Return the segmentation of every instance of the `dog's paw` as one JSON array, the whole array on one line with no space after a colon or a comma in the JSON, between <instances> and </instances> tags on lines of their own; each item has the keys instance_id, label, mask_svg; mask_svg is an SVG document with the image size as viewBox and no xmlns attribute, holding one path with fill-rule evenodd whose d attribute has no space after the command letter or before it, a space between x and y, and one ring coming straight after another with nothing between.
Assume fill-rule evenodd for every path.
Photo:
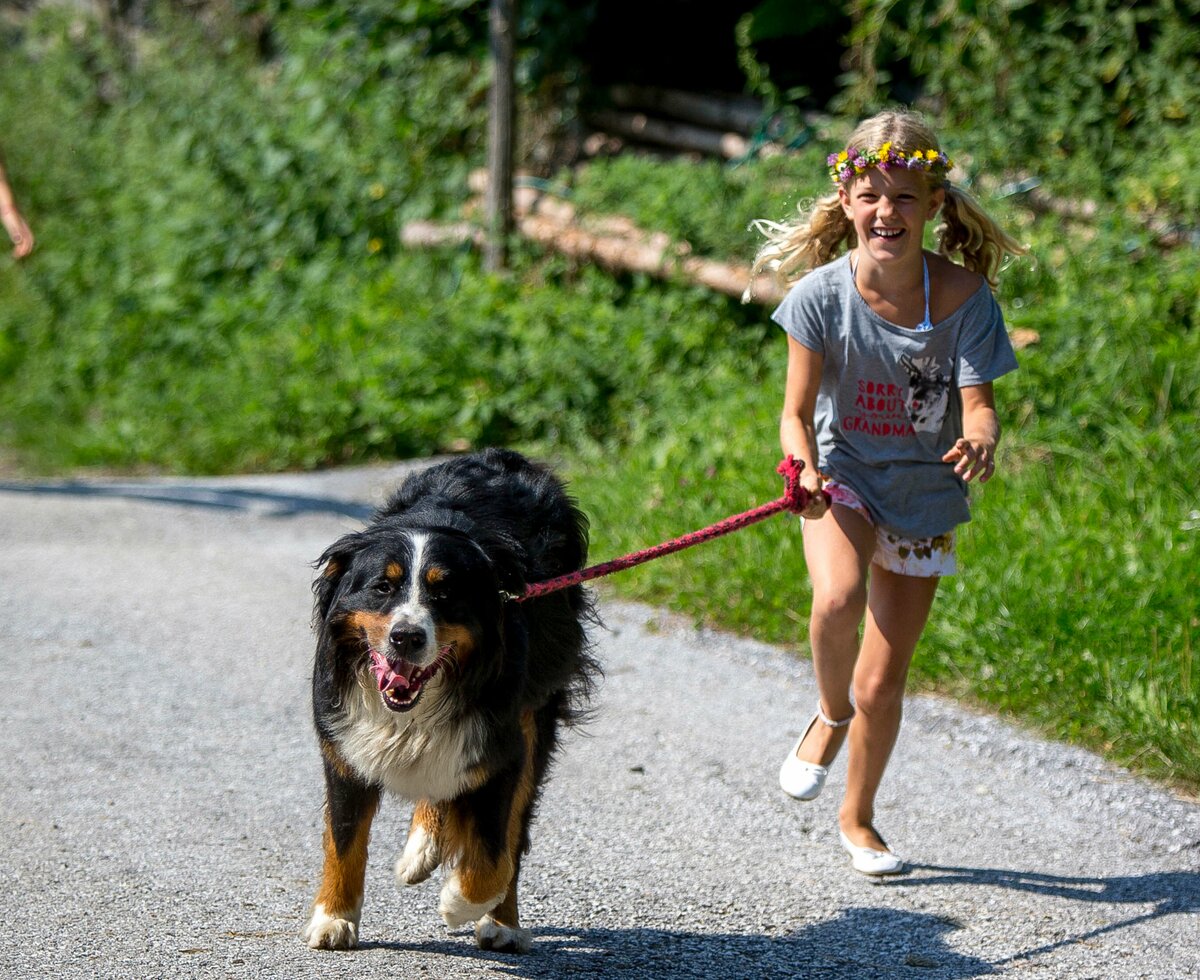
<instances>
[{"instance_id":1,"label":"dog's paw","mask_svg":"<svg viewBox=\"0 0 1200 980\"><path fill-rule=\"evenodd\" d=\"M441 862L441 853L435 838L418 827L410 833L402 853L395 863L395 875L398 883L402 885L415 885L425 881Z\"/></svg>"},{"instance_id":2,"label":"dog's paw","mask_svg":"<svg viewBox=\"0 0 1200 980\"><path fill-rule=\"evenodd\" d=\"M358 920L328 914L319 903L314 909L312 916L304 931L303 936L309 947L316 949L343 950L354 948L357 944Z\"/></svg>"},{"instance_id":3,"label":"dog's paw","mask_svg":"<svg viewBox=\"0 0 1200 980\"><path fill-rule=\"evenodd\" d=\"M440 893L439 912L448 926L456 927L477 921L504 899L506 892L502 891L498 894L480 903L472 903L465 898L460 889L458 875L454 874L446 881Z\"/></svg>"},{"instance_id":4,"label":"dog's paw","mask_svg":"<svg viewBox=\"0 0 1200 980\"><path fill-rule=\"evenodd\" d=\"M528 929L506 926L499 923L489 915L486 915L476 923L475 934L477 944L480 949L501 952L521 954L528 953L532 945L532 935Z\"/></svg>"}]
</instances>

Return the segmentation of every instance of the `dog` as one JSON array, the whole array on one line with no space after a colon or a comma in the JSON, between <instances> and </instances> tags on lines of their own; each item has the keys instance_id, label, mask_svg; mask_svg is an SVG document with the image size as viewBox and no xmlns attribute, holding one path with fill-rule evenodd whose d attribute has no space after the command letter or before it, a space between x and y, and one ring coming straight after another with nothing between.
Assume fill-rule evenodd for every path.
<instances>
[{"instance_id":1,"label":"dog","mask_svg":"<svg viewBox=\"0 0 1200 980\"><path fill-rule=\"evenodd\" d=\"M948 374L944 374L936 359L932 357L911 358L907 355L901 355L900 362L910 379L910 394L905 406L914 428L917 432L939 432L949 409L951 379Z\"/></svg>"},{"instance_id":2,"label":"dog","mask_svg":"<svg viewBox=\"0 0 1200 980\"><path fill-rule=\"evenodd\" d=\"M532 939L519 920L517 890L521 857L530 848L529 826L563 726L583 718L599 667L592 656L587 628L595 619L592 599L579 584L523 603L515 601L526 584L583 568L588 549L588 522L553 471L513 451L492 449L444 462L410 476L361 531L347 534L328 548L315 564L313 716L323 761L326 791L323 872L304 937L312 948L349 949L358 943L370 827L384 792L415 803L407 841L394 867L398 884L416 885L446 865L438 911L451 928L474 922L476 942L483 949L525 953Z\"/></svg>"}]
</instances>

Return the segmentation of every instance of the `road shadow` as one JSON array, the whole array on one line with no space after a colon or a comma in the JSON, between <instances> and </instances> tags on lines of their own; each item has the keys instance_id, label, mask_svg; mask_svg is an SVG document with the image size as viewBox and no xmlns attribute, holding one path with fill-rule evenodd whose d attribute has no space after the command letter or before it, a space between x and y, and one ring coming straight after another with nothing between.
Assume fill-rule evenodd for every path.
<instances>
[{"instance_id":1,"label":"road shadow","mask_svg":"<svg viewBox=\"0 0 1200 980\"><path fill-rule=\"evenodd\" d=\"M881 908L857 908L844 911L829 921L805 927L792 934L777 937L752 934L707 933L658 929L533 929L533 952L521 957L478 950L466 934L458 942L394 943L363 943L361 948L432 953L466 958L487 964L489 974L533 980L557 980L565 976L598 976L624 978L703 978L707 980L756 977L918 977L942 980L986 976L996 971L989 962L954 951L944 937L961 926L952 918Z\"/></svg>"},{"instance_id":2,"label":"road shadow","mask_svg":"<svg viewBox=\"0 0 1200 980\"><path fill-rule=\"evenodd\" d=\"M328 497L293 494L214 485L191 484L178 486L157 484L103 483L66 481L51 483L0 482L0 492L36 495L51 495L132 500L161 505L227 511L254 512L268 517L287 518L315 514L343 516L366 521L375 512L375 507L357 502Z\"/></svg>"},{"instance_id":3,"label":"road shadow","mask_svg":"<svg viewBox=\"0 0 1200 980\"><path fill-rule=\"evenodd\" d=\"M1095 904L1152 906L1144 912L1010 956L993 964L999 967L1049 953L1061 948L1083 942L1136 925L1174 914L1195 914L1200 912L1200 873L1184 871L1162 872L1140 875L1105 877L1073 877L1014 870L914 864L910 868L917 874L888 881L884 887L899 888L956 885L997 887Z\"/></svg>"},{"instance_id":4,"label":"road shadow","mask_svg":"<svg viewBox=\"0 0 1200 980\"><path fill-rule=\"evenodd\" d=\"M753 977L842 978L883 977L952 980L1000 974L1027 960L1169 915L1200 913L1200 874L1184 871L1108 877L1070 877L1012 870L912 864L913 875L877 883L876 888L906 888L954 885L1003 888L1094 904L1152 906L1135 915L993 961L953 950L947 938L964 925L952 917L877 907L846 909L832 919L781 936L693 932L685 930L533 928L534 951L523 957L480 951L468 932L446 940L415 942L364 942L360 948L437 954L477 961L491 973L528 980L549 980L572 974L625 978L704 978L710 980Z\"/></svg>"}]
</instances>

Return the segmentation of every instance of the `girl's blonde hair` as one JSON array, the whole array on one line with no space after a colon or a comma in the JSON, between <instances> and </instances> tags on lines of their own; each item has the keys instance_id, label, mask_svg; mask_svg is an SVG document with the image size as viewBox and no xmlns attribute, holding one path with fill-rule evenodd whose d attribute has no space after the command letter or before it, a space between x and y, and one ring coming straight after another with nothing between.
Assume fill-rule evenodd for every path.
<instances>
[{"instance_id":1,"label":"girl's blonde hair","mask_svg":"<svg viewBox=\"0 0 1200 980\"><path fill-rule=\"evenodd\" d=\"M837 194L802 203L799 218L791 222L777 222L761 219L751 225L767 238L755 258L750 282L761 273L770 273L781 286L788 286L813 268L831 261L844 247L855 248L857 240L852 223L845 214ZM948 182L937 185L945 189L945 200L940 213L942 221L935 230L938 252L946 256L961 255L963 267L982 275L994 290L1007 256L1023 255L1029 250L1004 231L968 193ZM845 148L877 148L890 141L901 152L940 150L936 136L917 112L886 111L861 122L851 135Z\"/></svg>"}]
</instances>

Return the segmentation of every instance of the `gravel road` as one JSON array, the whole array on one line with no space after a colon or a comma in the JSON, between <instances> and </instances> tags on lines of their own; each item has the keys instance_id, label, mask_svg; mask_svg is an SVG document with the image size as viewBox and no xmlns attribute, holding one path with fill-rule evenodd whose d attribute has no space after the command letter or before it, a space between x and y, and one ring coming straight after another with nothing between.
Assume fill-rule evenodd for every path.
<instances>
[{"instance_id":1,"label":"gravel road","mask_svg":"<svg viewBox=\"0 0 1200 980\"><path fill-rule=\"evenodd\" d=\"M601 591L599 654L607 672L588 728L568 735L543 802L522 879L523 916L536 944L525 958L479 952L467 930L446 930L436 914L438 879L400 893L389 872L405 832L409 805L391 800L376 823L359 951L311 952L299 939L320 865L321 779L308 702L311 561L340 533L357 525L403 470L388 466L320 474L218 479L0 483L0 751L1 978L229 978L524 977L913 977L1180 978L1200 975L1200 807L1083 752L1032 737L1009 724L930 697L914 697L880 801L879 827L915 867L910 875L875 883L852 872L837 842L835 816L845 768L836 767L825 795L810 805L788 800L776 787L777 768L816 699L810 667L779 648L698 629L651 608L618 603Z\"/></svg>"}]
</instances>

